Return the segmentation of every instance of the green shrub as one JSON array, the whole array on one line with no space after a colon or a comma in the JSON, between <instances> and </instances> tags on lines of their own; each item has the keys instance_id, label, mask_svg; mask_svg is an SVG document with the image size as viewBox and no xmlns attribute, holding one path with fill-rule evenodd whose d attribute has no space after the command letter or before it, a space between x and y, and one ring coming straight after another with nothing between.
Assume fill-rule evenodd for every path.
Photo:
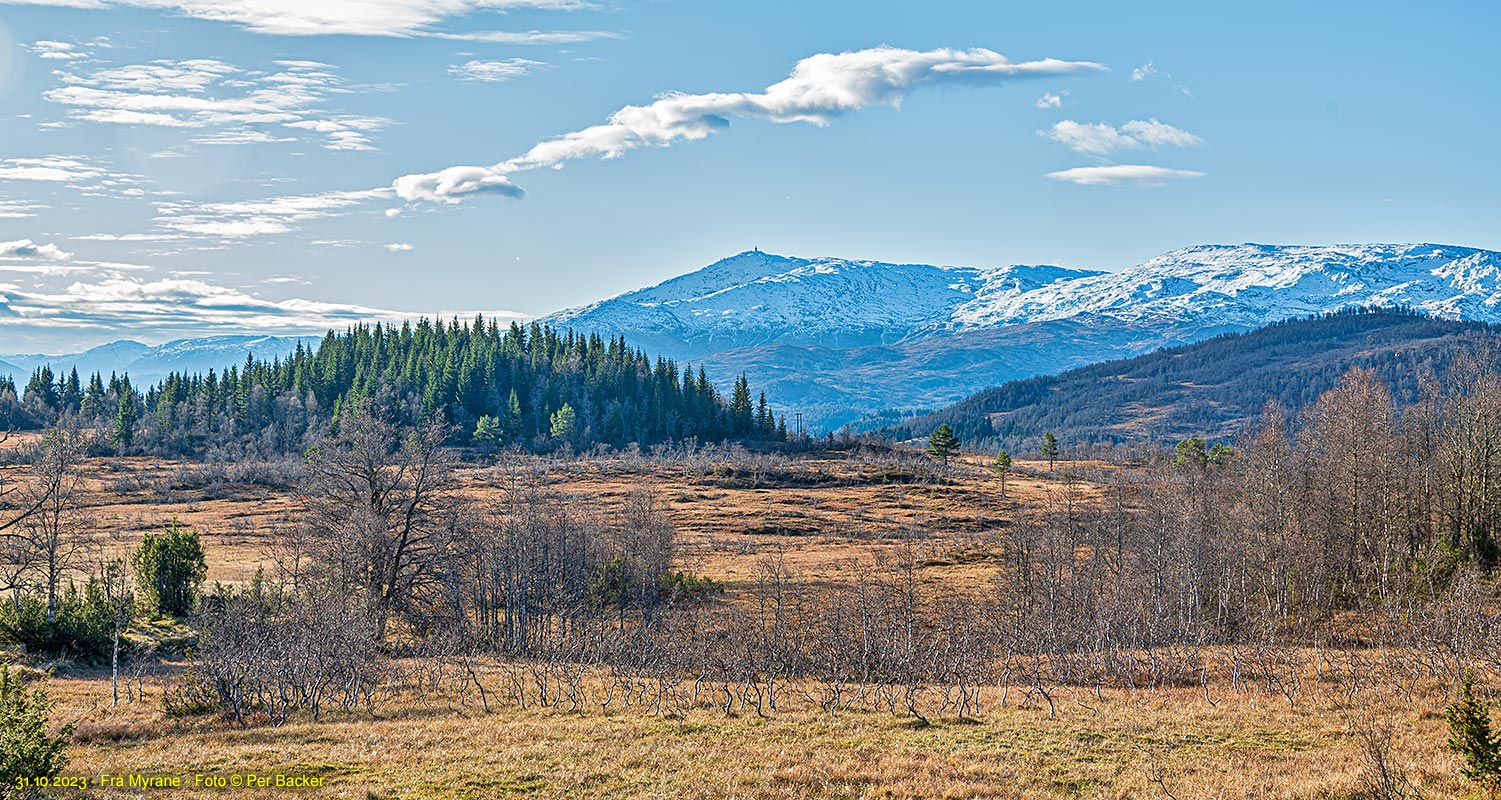
<instances>
[{"instance_id":1,"label":"green shrub","mask_svg":"<svg viewBox=\"0 0 1501 800\"><path fill-rule=\"evenodd\" d=\"M1450 733L1448 741L1449 749L1465 758L1465 766L1461 769L1464 775L1480 784L1493 796L1501 793L1501 742L1492 731L1487 704L1474 695L1472 677L1467 673L1461 683L1459 699L1445 710Z\"/></svg>"},{"instance_id":2,"label":"green shrub","mask_svg":"<svg viewBox=\"0 0 1501 800\"><path fill-rule=\"evenodd\" d=\"M82 593L72 583L58 595L54 617L49 623L45 598L41 593L31 593L0 603L0 638L23 646L28 653L52 657L65 657L93 663L108 661L112 648L115 605L108 599L97 580L90 580Z\"/></svg>"},{"instance_id":3,"label":"green shrub","mask_svg":"<svg viewBox=\"0 0 1501 800\"><path fill-rule=\"evenodd\" d=\"M0 666L0 797L25 796L25 792L17 788L19 778L56 777L68 763L64 749L72 733L73 725L69 723L54 733L48 734L49 715L53 704L44 689L29 690L6 666Z\"/></svg>"},{"instance_id":4,"label":"green shrub","mask_svg":"<svg viewBox=\"0 0 1501 800\"><path fill-rule=\"evenodd\" d=\"M665 596L676 599L693 599L723 592L724 586L711 578L703 577L681 571L673 571L669 570L661 575L659 581L659 589Z\"/></svg>"},{"instance_id":5,"label":"green shrub","mask_svg":"<svg viewBox=\"0 0 1501 800\"><path fill-rule=\"evenodd\" d=\"M179 617L191 614L196 604L198 593L206 574L206 560L197 532L181 527L174 517L162 534L147 534L132 556L132 562L141 592L148 600L157 618L168 616Z\"/></svg>"}]
</instances>

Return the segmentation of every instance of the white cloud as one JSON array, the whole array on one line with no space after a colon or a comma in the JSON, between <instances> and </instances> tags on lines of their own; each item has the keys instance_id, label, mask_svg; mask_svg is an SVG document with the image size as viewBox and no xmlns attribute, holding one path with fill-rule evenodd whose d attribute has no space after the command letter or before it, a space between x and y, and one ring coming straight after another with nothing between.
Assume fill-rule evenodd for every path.
<instances>
[{"instance_id":1,"label":"white cloud","mask_svg":"<svg viewBox=\"0 0 1501 800\"><path fill-rule=\"evenodd\" d=\"M500 60L471 60L461 65L450 66L448 73L461 80L485 82L504 82L528 76L549 65L543 62L519 58L512 58Z\"/></svg>"},{"instance_id":2,"label":"white cloud","mask_svg":"<svg viewBox=\"0 0 1501 800\"><path fill-rule=\"evenodd\" d=\"M398 243L389 243L384 245L385 249L392 252L404 252L414 250L413 246L409 243L400 242Z\"/></svg>"},{"instance_id":3,"label":"white cloud","mask_svg":"<svg viewBox=\"0 0 1501 800\"><path fill-rule=\"evenodd\" d=\"M876 105L898 106L908 91L924 87L993 85L1017 79L1104 70L1101 64L1050 59L1018 63L988 49L916 51L881 47L862 51L815 55L797 62L789 77L757 93L665 94L646 106L626 106L613 113L607 122L545 141L518 157L488 167L459 165L434 173L401 176L392 184L402 199L458 202L465 195L485 192L520 197L524 191L507 177L512 172L559 166L567 160L595 156L612 158L636 148L699 140L728 127L731 116L780 123L801 122L824 126L843 114Z\"/></svg>"},{"instance_id":4,"label":"white cloud","mask_svg":"<svg viewBox=\"0 0 1501 800\"><path fill-rule=\"evenodd\" d=\"M217 145L230 146L267 143L285 143L298 141L297 137L278 137L262 131L248 128L235 130L215 131L202 134L192 138L191 143L212 146Z\"/></svg>"},{"instance_id":5,"label":"white cloud","mask_svg":"<svg viewBox=\"0 0 1501 800\"><path fill-rule=\"evenodd\" d=\"M284 0L0 0L4 4L46 5L85 8L122 8L131 7L155 9L180 16L236 24L255 33L279 35L350 35L407 37L445 35L433 29L441 22L475 12L501 12L517 9L531 9L564 11L591 8L595 5L585 0L309 0L305 2L288 2ZM549 34L533 31L516 34L485 32L496 36L587 35L583 32L556 32Z\"/></svg>"},{"instance_id":6,"label":"white cloud","mask_svg":"<svg viewBox=\"0 0 1501 800\"><path fill-rule=\"evenodd\" d=\"M70 60L87 57L89 53L79 49L74 44L66 42L46 40L40 40L31 44L27 49L42 59L53 60Z\"/></svg>"},{"instance_id":7,"label":"white cloud","mask_svg":"<svg viewBox=\"0 0 1501 800\"><path fill-rule=\"evenodd\" d=\"M169 231L221 238L241 238L290 232L297 224L320 218L339 215L365 203L391 198L392 191L386 188L358 191L340 191L317 194L286 196L255 200L210 203L166 202L158 204L157 226Z\"/></svg>"},{"instance_id":8,"label":"white cloud","mask_svg":"<svg viewBox=\"0 0 1501 800\"><path fill-rule=\"evenodd\" d=\"M0 200L0 219L15 219L33 217L36 211L48 208L47 206L16 200Z\"/></svg>"},{"instance_id":9,"label":"white cloud","mask_svg":"<svg viewBox=\"0 0 1501 800\"><path fill-rule=\"evenodd\" d=\"M1131 81L1142 81L1157 74L1158 71L1150 60L1141 66L1133 70L1131 76Z\"/></svg>"},{"instance_id":10,"label":"white cloud","mask_svg":"<svg viewBox=\"0 0 1501 800\"><path fill-rule=\"evenodd\" d=\"M151 280L115 275L92 280L76 280L62 289L25 291L14 285L0 284L0 324L35 338L41 336L56 337L78 331L96 331L114 338L125 336L159 340L175 337L235 332L302 334L342 328L356 322L397 321L417 318L420 314L345 303L331 303L299 298L276 300L260 297L245 290L216 285L195 277L176 276ZM482 312L501 321L528 319L527 315L507 310ZM475 311L438 311L440 319L450 316L473 317Z\"/></svg>"},{"instance_id":11,"label":"white cloud","mask_svg":"<svg viewBox=\"0 0 1501 800\"><path fill-rule=\"evenodd\" d=\"M1062 98L1069 93L1065 91L1056 94L1052 93L1045 93L1034 102L1035 108L1042 109L1059 108L1062 104Z\"/></svg>"},{"instance_id":12,"label":"white cloud","mask_svg":"<svg viewBox=\"0 0 1501 800\"><path fill-rule=\"evenodd\" d=\"M1127 122L1118 129L1103 123L1081 123L1071 120L1060 121L1047 130L1039 131L1039 135L1063 144L1075 152L1097 156L1105 156L1121 150L1134 150L1167 146L1195 146L1204 143L1200 137L1152 118L1146 121L1136 120Z\"/></svg>"},{"instance_id":13,"label":"white cloud","mask_svg":"<svg viewBox=\"0 0 1501 800\"><path fill-rule=\"evenodd\" d=\"M327 150L374 150L373 141L368 134L389 125L391 121L383 118L343 115L336 115L331 117L287 123L286 127L297 128L324 133L328 138L328 142L324 145Z\"/></svg>"},{"instance_id":14,"label":"white cloud","mask_svg":"<svg viewBox=\"0 0 1501 800\"><path fill-rule=\"evenodd\" d=\"M1111 165L1105 166L1082 167L1047 173L1047 177L1057 180L1082 185L1160 185L1168 180L1196 178L1203 177L1205 173L1196 171L1173 169L1155 166L1141 165Z\"/></svg>"},{"instance_id":15,"label":"white cloud","mask_svg":"<svg viewBox=\"0 0 1501 800\"><path fill-rule=\"evenodd\" d=\"M18 180L65 183L74 184L105 176L108 171L72 157L60 156L49 156L42 158L16 158L0 160L0 180Z\"/></svg>"},{"instance_id":16,"label":"white cloud","mask_svg":"<svg viewBox=\"0 0 1501 800\"><path fill-rule=\"evenodd\" d=\"M0 257L15 258L37 258L51 260L66 260L71 258L73 254L62 250L55 243L39 244L29 239L0 242Z\"/></svg>"},{"instance_id":17,"label":"white cloud","mask_svg":"<svg viewBox=\"0 0 1501 800\"><path fill-rule=\"evenodd\" d=\"M619 33L604 31L545 31L534 30L515 32L493 31L478 31L463 33L430 33L426 35L447 40L516 45L555 45L580 43L602 39L614 39L623 38Z\"/></svg>"},{"instance_id":18,"label":"white cloud","mask_svg":"<svg viewBox=\"0 0 1501 800\"><path fill-rule=\"evenodd\" d=\"M182 234L154 233L136 233L120 234L98 233L71 237L77 240L91 241L131 242L154 241L169 241L189 238Z\"/></svg>"},{"instance_id":19,"label":"white cloud","mask_svg":"<svg viewBox=\"0 0 1501 800\"><path fill-rule=\"evenodd\" d=\"M44 99L69 107L69 118L76 121L193 129L218 128L223 130L197 135L192 142L211 145L269 143L296 141L285 136L276 136L256 126L272 125L324 135L323 147L333 150L374 150L369 134L389 124L389 119L330 113L321 108L332 95L354 92L330 65L311 61L276 61L272 71L251 71L214 59L190 59L104 67L86 72L58 72L62 85L44 92Z\"/></svg>"}]
</instances>

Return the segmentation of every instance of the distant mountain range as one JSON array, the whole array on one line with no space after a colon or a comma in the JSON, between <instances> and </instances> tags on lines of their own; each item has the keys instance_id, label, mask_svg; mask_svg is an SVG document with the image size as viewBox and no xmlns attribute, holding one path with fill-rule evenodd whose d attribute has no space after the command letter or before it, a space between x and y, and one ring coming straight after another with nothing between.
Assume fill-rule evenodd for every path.
<instances>
[{"instance_id":1,"label":"distant mountain range","mask_svg":"<svg viewBox=\"0 0 1501 800\"><path fill-rule=\"evenodd\" d=\"M807 424L827 431L849 422L872 428L898 418L890 411L935 411L986 388L1259 328L1285 320L1358 307L1407 307L1450 320L1501 322L1501 252L1429 243L1321 246L1200 245L1174 251L1114 273L1049 266L960 267L780 256L758 251L744 252L664 283L541 318L553 326L624 337L651 353L701 365L725 388L742 372L783 412L801 411ZM125 340L71 355L0 355L0 372L22 380L44 362L57 373L128 372L137 383L153 383L171 371L204 372L243 362L248 352L265 359L290 353L299 341L316 346L316 337L217 336L150 346Z\"/></svg>"},{"instance_id":2,"label":"distant mountain range","mask_svg":"<svg viewBox=\"0 0 1501 800\"><path fill-rule=\"evenodd\" d=\"M55 355L31 354L0 355L0 375L10 375L21 385L37 367L48 365L59 378L76 368L83 379L97 371L107 378L111 373L128 374L135 384L144 386L157 382L172 372L205 373L212 369L221 371L244 362L248 353L266 360L292 353L300 341L305 347L316 347L322 337L294 337L226 335L176 340L160 345L152 346L129 340L122 340L99 346L80 353Z\"/></svg>"},{"instance_id":3,"label":"distant mountain range","mask_svg":"<svg viewBox=\"0 0 1501 800\"><path fill-rule=\"evenodd\" d=\"M1193 435L1229 440L1258 418L1267 402L1274 401L1293 415L1318 399L1352 367L1375 370L1403 406L1419 400L1423 376L1443 377L1457 352L1480 348L1501 352L1501 328L1482 322L1442 320L1405 311L1354 312L1277 324L1246 333L1227 335L1134 357L1009 383L984 390L940 411L894 420L885 430L898 440L923 439L940 424L950 424L965 447L1005 447L1017 452L1035 451L1043 432L1053 431L1064 444L1158 440L1170 444Z\"/></svg>"},{"instance_id":4,"label":"distant mountain range","mask_svg":"<svg viewBox=\"0 0 1501 800\"><path fill-rule=\"evenodd\" d=\"M751 250L663 283L543 318L555 325L624 336L652 352L700 363L721 383L743 371L783 409L803 411L815 424L830 428L885 409L934 409L987 387L1261 327L1287 319L1365 306L1404 306L1446 319L1501 321L1501 252L1426 243L1321 246L1196 245L1114 273L1036 265L983 268L786 257Z\"/></svg>"}]
</instances>

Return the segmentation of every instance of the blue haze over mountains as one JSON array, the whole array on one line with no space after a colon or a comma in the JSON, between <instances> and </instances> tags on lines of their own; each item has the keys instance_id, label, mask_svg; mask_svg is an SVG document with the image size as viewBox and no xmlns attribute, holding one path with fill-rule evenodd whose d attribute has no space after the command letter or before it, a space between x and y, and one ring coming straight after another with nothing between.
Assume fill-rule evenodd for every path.
<instances>
[{"instance_id":1,"label":"blue haze over mountains","mask_svg":"<svg viewBox=\"0 0 1501 800\"><path fill-rule=\"evenodd\" d=\"M964 267L780 256L753 249L653 286L541 318L559 328L624 336L636 347L704 367L722 387L743 372L781 411L801 411L810 424L826 430L890 409L936 409L993 385L1258 328L1283 320L1361 306L1403 306L1444 318L1501 322L1501 253L1434 243L1301 246L1247 244L1190 246L1119 271L1106 272L1049 266ZM20 380L45 362L57 373L128 372L137 384L153 383L170 372L204 372L244 362L247 352L263 359L287 355L300 343L313 348L320 338L243 335L179 340L155 347L125 340L67 356L0 355L0 372Z\"/></svg>"}]
</instances>

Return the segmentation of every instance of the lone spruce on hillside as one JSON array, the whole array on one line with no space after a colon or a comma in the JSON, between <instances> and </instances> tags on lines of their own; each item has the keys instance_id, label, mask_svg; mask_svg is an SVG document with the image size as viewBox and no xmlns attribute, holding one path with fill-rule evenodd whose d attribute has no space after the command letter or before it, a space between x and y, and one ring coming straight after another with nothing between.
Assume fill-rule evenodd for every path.
<instances>
[{"instance_id":1,"label":"lone spruce on hillside","mask_svg":"<svg viewBox=\"0 0 1501 800\"><path fill-rule=\"evenodd\" d=\"M927 454L941 460L946 467L951 458L960 454L960 448L952 430L948 424L944 423L939 425L930 436L927 450Z\"/></svg>"}]
</instances>

